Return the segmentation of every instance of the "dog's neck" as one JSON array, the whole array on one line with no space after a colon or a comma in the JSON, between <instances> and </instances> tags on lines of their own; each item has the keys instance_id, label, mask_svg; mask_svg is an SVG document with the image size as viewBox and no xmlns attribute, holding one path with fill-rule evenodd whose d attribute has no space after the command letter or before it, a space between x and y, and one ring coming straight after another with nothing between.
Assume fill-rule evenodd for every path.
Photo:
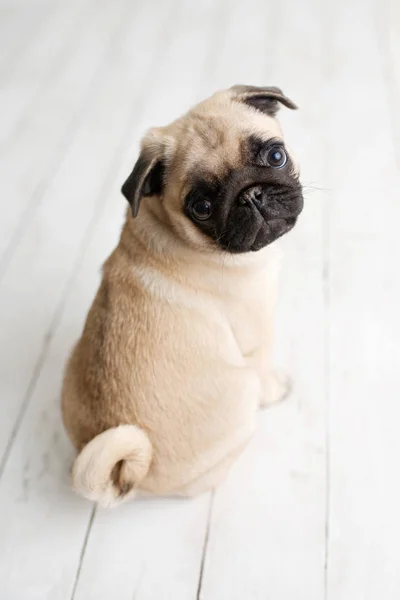
<instances>
[{"instance_id":1,"label":"dog's neck","mask_svg":"<svg viewBox=\"0 0 400 600\"><path fill-rule=\"evenodd\" d=\"M239 301L257 287L264 274L269 279L279 272L281 251L279 245L275 243L257 252L240 255L232 255L221 251L209 252L199 249L192 248L179 238L168 223L154 215L151 210L147 210L143 202L139 216L134 220L128 212L118 249L132 267L132 274L149 292L159 294L162 290L163 297L174 296L176 291L182 287L226 298L231 298Z\"/></svg>"}]
</instances>

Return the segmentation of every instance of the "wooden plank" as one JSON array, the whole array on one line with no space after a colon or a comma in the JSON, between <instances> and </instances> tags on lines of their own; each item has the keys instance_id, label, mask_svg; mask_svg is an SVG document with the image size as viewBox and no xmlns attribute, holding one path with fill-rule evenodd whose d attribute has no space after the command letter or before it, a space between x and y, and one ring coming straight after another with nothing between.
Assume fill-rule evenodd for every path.
<instances>
[{"instance_id":1,"label":"wooden plank","mask_svg":"<svg viewBox=\"0 0 400 600\"><path fill-rule=\"evenodd\" d=\"M226 484L216 492L212 513L200 597L205 600L238 599L320 600L324 595L325 529L325 446L324 403L326 386L324 377L325 313L321 281L323 270L323 225L325 195L314 191L308 184L305 188L306 209L296 229L284 242L287 254L283 277L278 325L277 359L289 370L295 381L294 393L286 403L261 414L257 435L233 470ZM252 80L252 65L250 57L265 57L262 72L257 65L254 72L258 82L263 75L265 84L280 85L301 107L301 112L291 115L282 112L287 139L297 150L302 164L303 181L309 184L322 179L324 166L324 141L322 132L321 89L321 11L317 1L298 2L288 1L273 5L264 5L262 12L248 2L237 8L236 32L243 20L250 32L252 23L264 29L264 36L251 38L252 55L247 51L248 64L243 58L236 70L236 38L227 41L225 79L240 79Z\"/></svg>"},{"instance_id":2,"label":"wooden plank","mask_svg":"<svg viewBox=\"0 0 400 600\"><path fill-rule=\"evenodd\" d=\"M111 596L121 600L162 598L166 600L187 600L196 597L208 510L208 495L193 499L155 499L137 500L112 512L103 509L97 512L90 536L75 598L79 600L108 600Z\"/></svg>"},{"instance_id":3,"label":"wooden plank","mask_svg":"<svg viewBox=\"0 0 400 600\"><path fill-rule=\"evenodd\" d=\"M82 22L75 36L70 36L71 50L42 93L37 96L20 122L9 144L4 148L1 155L2 173L0 193L9 203L0 223L0 278L22 234L23 229L30 223L32 216L70 144L92 101L93 87L98 86L104 60L115 29L123 19L124 0L117 0L111 3L101 2L95 11L88 12L87 20Z\"/></svg>"},{"instance_id":4,"label":"wooden plank","mask_svg":"<svg viewBox=\"0 0 400 600\"><path fill-rule=\"evenodd\" d=\"M258 85L266 85L266 64L269 58L264 52L260 53L260 48L265 46L265 38L273 29L271 20L275 9L269 5L260 6L258 2L253 0L248 4L242 1L231 2L219 16L221 34L210 58L209 67L204 79L205 94L210 94L219 89L240 83ZM221 8L225 4L221 2Z\"/></svg>"},{"instance_id":5,"label":"wooden plank","mask_svg":"<svg viewBox=\"0 0 400 600\"><path fill-rule=\"evenodd\" d=\"M0 78L2 82L0 93L0 152L8 151L13 134L33 103L38 104L37 100L42 88L53 84L54 76L61 71L65 62L71 51L71 47L85 21L85 15L91 8L91 4L87 2L80 5L75 2L71 2L44 10L37 15L38 9L34 12L35 18L39 19L38 25L30 24L30 29L37 32L28 42L23 41L24 51L14 60L6 63L6 68L1 69ZM18 31L21 26L18 22L18 28L13 28L13 36L18 39L25 33ZM21 10L25 17L26 10Z\"/></svg>"},{"instance_id":6,"label":"wooden plank","mask_svg":"<svg viewBox=\"0 0 400 600\"><path fill-rule=\"evenodd\" d=\"M46 19L51 19L52 15L57 11L57 6L49 10L43 10L41 6L19 7L13 3L8 5L2 2L0 6L0 32L2 43L0 49L0 77L3 82L4 77L22 60L26 52L29 52L30 44L35 42L45 28Z\"/></svg>"},{"instance_id":7,"label":"wooden plank","mask_svg":"<svg viewBox=\"0 0 400 600\"><path fill-rule=\"evenodd\" d=\"M400 216L399 175L396 168L392 126L390 121L388 95L394 91L385 89L384 61L376 34L375 12L378 8L373 1L348 2L341 0L330 11L326 36L329 55L329 91L326 126L330 160L330 179L335 189L330 212L330 410L331 466L328 584L328 600L353 600L398 599L400 592L400 564L398 555L400 490L397 479L400 439L398 434L399 406L398 384L400 368L398 307L400 303L400 282L397 276L400 245L397 224ZM354 22L358 32L354 36Z\"/></svg>"}]
</instances>

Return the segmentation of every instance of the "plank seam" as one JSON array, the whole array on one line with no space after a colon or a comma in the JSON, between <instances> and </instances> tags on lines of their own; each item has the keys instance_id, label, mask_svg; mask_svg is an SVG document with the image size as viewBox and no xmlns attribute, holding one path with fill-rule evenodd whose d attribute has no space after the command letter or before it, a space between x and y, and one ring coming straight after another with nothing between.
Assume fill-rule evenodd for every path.
<instances>
[{"instance_id":1,"label":"plank seam","mask_svg":"<svg viewBox=\"0 0 400 600\"><path fill-rule=\"evenodd\" d=\"M71 595L70 600L74 600L77 589L85 555L88 542L91 530L95 517L97 509L96 503L92 508L90 517L83 542L81 550L77 569Z\"/></svg>"},{"instance_id":2,"label":"plank seam","mask_svg":"<svg viewBox=\"0 0 400 600\"><path fill-rule=\"evenodd\" d=\"M205 569L206 557L209 543L211 524L211 519L215 496L215 489L210 494L205 533L201 559L199 577L197 591L196 596L196 600L201 600L201 594L202 590L203 580Z\"/></svg>"},{"instance_id":3,"label":"plank seam","mask_svg":"<svg viewBox=\"0 0 400 600\"><path fill-rule=\"evenodd\" d=\"M322 217L323 249L322 279L324 310L324 356L325 418L325 521L324 534L325 538L324 557L324 599L328 600L329 592L329 556L330 534L331 502L330 494L331 484L330 470L331 458L330 407L330 383L331 379L330 366L330 344L331 332L330 328L331 282L331 242L330 221L331 215L329 198L325 198ZM332 68L332 39L331 26L332 20L327 10L324 19L322 53L325 57L323 64L324 75L327 81L330 77ZM325 181L329 181L329 189L331 181L329 154L329 136L325 134L324 145L324 163L323 170ZM328 113L329 103L329 91L326 85L323 105L325 110L325 117ZM324 121L329 123L329 119L324 118Z\"/></svg>"},{"instance_id":4,"label":"plank seam","mask_svg":"<svg viewBox=\"0 0 400 600\"><path fill-rule=\"evenodd\" d=\"M398 122L396 118L397 110L397 102L398 100L396 91L393 85L393 81L396 77L393 66L393 58L390 43L390 36L387 24L389 19L387 8L387 0L379 3L374 2L375 14L374 23L375 23L378 46L380 48L381 62L381 68L390 123L391 125L390 130L393 143L396 165L398 170L400 170L400 147L397 137L400 133L398 130Z\"/></svg>"}]
</instances>

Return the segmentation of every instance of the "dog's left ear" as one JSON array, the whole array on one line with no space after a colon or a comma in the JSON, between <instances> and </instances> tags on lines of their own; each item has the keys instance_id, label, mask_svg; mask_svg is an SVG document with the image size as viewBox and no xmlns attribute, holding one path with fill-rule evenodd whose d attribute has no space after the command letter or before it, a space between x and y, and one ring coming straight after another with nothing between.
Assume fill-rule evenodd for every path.
<instances>
[{"instance_id":1,"label":"dog's left ear","mask_svg":"<svg viewBox=\"0 0 400 600\"><path fill-rule=\"evenodd\" d=\"M231 88L234 99L244 103L270 116L274 117L279 109L279 103L291 109L297 109L297 105L291 100L277 87L261 87L241 85L236 85Z\"/></svg>"},{"instance_id":2,"label":"dog's left ear","mask_svg":"<svg viewBox=\"0 0 400 600\"><path fill-rule=\"evenodd\" d=\"M141 198L144 196L161 195L164 183L164 164L162 154L152 149L144 147L131 173L121 188L122 193L128 201L131 207L133 218L137 216L139 210Z\"/></svg>"}]
</instances>

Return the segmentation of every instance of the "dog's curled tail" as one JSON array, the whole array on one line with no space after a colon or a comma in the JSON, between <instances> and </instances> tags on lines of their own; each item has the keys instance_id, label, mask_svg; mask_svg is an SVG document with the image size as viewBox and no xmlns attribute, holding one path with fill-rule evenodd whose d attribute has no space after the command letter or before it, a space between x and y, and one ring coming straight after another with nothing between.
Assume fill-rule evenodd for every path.
<instances>
[{"instance_id":1,"label":"dog's curled tail","mask_svg":"<svg viewBox=\"0 0 400 600\"><path fill-rule=\"evenodd\" d=\"M95 437L81 450L74 463L72 471L72 483L74 490L88 499L96 502L105 507L113 506L134 495L136 486L141 482L148 472L152 457L152 445L146 433L136 425L121 425L120 426L108 429Z\"/></svg>"}]
</instances>

